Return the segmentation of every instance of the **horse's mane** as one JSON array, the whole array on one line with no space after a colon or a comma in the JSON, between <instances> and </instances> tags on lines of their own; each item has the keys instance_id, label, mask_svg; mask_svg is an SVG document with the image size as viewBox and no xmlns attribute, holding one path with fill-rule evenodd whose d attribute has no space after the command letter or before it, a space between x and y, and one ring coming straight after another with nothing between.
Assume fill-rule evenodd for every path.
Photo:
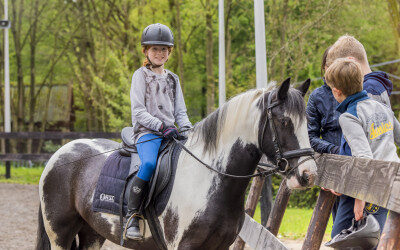
<instances>
[{"instance_id":1,"label":"horse's mane","mask_svg":"<svg viewBox=\"0 0 400 250\"><path fill-rule=\"evenodd\" d=\"M266 104L266 99L270 93L276 95L275 85L271 87L262 89L253 89L240 94L231 99L222 106L214 111L201 121L195 124L193 134L204 142L204 151L215 150L222 128L224 127L227 116L227 109L235 105L234 110L240 110L240 107L249 105L259 97L261 102ZM303 97L299 91L290 87L287 97L283 103L284 110L289 114L300 118L300 123L305 115L305 106ZM262 110L266 110L266 106L264 107L260 106Z\"/></svg>"}]
</instances>

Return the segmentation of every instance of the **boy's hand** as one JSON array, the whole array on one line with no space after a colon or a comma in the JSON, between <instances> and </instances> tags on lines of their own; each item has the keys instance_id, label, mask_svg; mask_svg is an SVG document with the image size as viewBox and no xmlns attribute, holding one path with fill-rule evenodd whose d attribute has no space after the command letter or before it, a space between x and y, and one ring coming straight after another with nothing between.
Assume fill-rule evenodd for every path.
<instances>
[{"instance_id":1,"label":"boy's hand","mask_svg":"<svg viewBox=\"0 0 400 250\"><path fill-rule=\"evenodd\" d=\"M363 218L363 213L365 205L365 201L359 200L360 199L355 199L354 210L355 217L356 221L358 221Z\"/></svg>"},{"instance_id":2,"label":"boy's hand","mask_svg":"<svg viewBox=\"0 0 400 250\"><path fill-rule=\"evenodd\" d=\"M337 196L341 196L343 194L335 192L334 190L321 187L322 190L331 192L333 194Z\"/></svg>"}]
</instances>

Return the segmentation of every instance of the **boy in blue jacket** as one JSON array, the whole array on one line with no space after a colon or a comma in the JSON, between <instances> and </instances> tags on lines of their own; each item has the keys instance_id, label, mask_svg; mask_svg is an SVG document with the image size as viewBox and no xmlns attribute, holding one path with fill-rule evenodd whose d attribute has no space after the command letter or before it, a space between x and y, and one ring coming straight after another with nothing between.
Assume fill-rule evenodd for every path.
<instances>
[{"instance_id":1,"label":"boy in blue jacket","mask_svg":"<svg viewBox=\"0 0 400 250\"><path fill-rule=\"evenodd\" d=\"M366 90L363 91L363 75L361 65L353 59L345 58L341 58L334 61L329 67L325 75L327 84L331 87L333 96L340 103L337 109L341 114L339 118L339 122L343 135L340 150L340 154L381 160L400 162L394 142L399 146L400 140L400 125L389 106L376 101L370 97ZM371 204L365 204L365 202L342 194L339 199L339 204L331 235L332 237L351 226L352 219L360 220L363 216L364 211L368 214L372 214L378 221L382 231L387 215L387 209Z\"/></svg>"},{"instance_id":2,"label":"boy in blue jacket","mask_svg":"<svg viewBox=\"0 0 400 250\"><path fill-rule=\"evenodd\" d=\"M388 75L384 72L380 71L376 71L372 72L369 66L367 55L363 45L356 39L353 36L345 35L338 38L338 39L332 46L329 50L326 61L326 66L329 67L336 59L341 58L350 58L356 61L360 65L362 74L364 77L363 84L363 88L367 93L369 97L390 107L390 101L389 97L393 88L392 82L388 79Z\"/></svg>"}]
</instances>

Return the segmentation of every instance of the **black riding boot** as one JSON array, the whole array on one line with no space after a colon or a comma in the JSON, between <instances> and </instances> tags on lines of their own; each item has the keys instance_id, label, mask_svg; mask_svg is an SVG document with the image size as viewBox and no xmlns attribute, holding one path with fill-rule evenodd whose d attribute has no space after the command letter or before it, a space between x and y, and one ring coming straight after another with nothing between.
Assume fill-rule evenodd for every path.
<instances>
[{"instance_id":1,"label":"black riding boot","mask_svg":"<svg viewBox=\"0 0 400 250\"><path fill-rule=\"evenodd\" d=\"M132 177L134 178L132 184L132 189L130 193L127 206L128 208L128 212L126 216L127 220L126 231L126 237L130 239L137 240L139 240L143 238L143 237L140 232L139 225L139 220L137 216L134 217L130 220L129 220L132 215L139 212L143 197L145 186L146 188L147 181L145 181L136 176Z\"/></svg>"}]
</instances>

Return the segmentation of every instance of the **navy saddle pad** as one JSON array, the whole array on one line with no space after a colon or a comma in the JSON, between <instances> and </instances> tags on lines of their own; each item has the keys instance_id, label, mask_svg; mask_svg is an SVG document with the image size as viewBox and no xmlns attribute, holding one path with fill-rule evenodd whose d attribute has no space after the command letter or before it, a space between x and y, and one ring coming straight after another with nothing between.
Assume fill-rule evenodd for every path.
<instances>
[{"instance_id":1,"label":"navy saddle pad","mask_svg":"<svg viewBox=\"0 0 400 250\"><path fill-rule=\"evenodd\" d=\"M93 211L120 215L120 201L126 187L123 203L123 208L122 212L124 216L127 211L127 199L129 196L132 178L137 172L140 164L140 160L138 154L131 154L135 163L131 165L131 157L124 156L118 151L111 154L107 159L101 171L96 187L92 205ZM149 185L147 197L144 204L146 208L151 202L154 207L157 215L161 214L167 204L172 188L174 180L178 158L181 148L174 143L166 148L159 154L157 167Z\"/></svg>"}]
</instances>

